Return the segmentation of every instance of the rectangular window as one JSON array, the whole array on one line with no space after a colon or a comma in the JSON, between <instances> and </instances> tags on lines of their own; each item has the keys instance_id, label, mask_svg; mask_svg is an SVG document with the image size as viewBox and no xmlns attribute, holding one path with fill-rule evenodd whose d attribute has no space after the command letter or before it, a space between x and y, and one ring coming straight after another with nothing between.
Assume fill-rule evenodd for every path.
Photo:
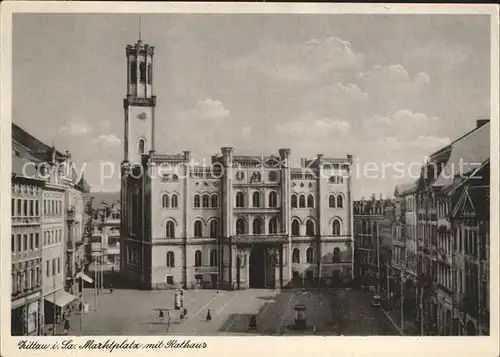
<instances>
[{"instance_id":1,"label":"rectangular window","mask_svg":"<svg viewBox=\"0 0 500 357\"><path fill-rule=\"evenodd\" d=\"M11 200L11 216L14 217L15 215L15 200L13 197Z\"/></svg>"},{"instance_id":2,"label":"rectangular window","mask_svg":"<svg viewBox=\"0 0 500 357\"><path fill-rule=\"evenodd\" d=\"M152 74L153 76L152 69L152 65L150 62L148 65L148 84L152 84Z\"/></svg>"},{"instance_id":3,"label":"rectangular window","mask_svg":"<svg viewBox=\"0 0 500 357\"><path fill-rule=\"evenodd\" d=\"M46 276L49 277L50 277L50 261L46 261Z\"/></svg>"},{"instance_id":4,"label":"rectangular window","mask_svg":"<svg viewBox=\"0 0 500 357\"><path fill-rule=\"evenodd\" d=\"M29 214L32 218L35 215L34 210L34 202L33 200L29 200Z\"/></svg>"},{"instance_id":5,"label":"rectangular window","mask_svg":"<svg viewBox=\"0 0 500 357\"><path fill-rule=\"evenodd\" d=\"M16 248L15 245L15 235L12 234L11 237L11 247L12 253L15 253Z\"/></svg>"},{"instance_id":6,"label":"rectangular window","mask_svg":"<svg viewBox=\"0 0 500 357\"><path fill-rule=\"evenodd\" d=\"M17 253L22 252L22 236L21 234L17 234L17 245L16 243L17 249Z\"/></svg>"},{"instance_id":7,"label":"rectangular window","mask_svg":"<svg viewBox=\"0 0 500 357\"><path fill-rule=\"evenodd\" d=\"M52 275L56 275L56 259L52 259Z\"/></svg>"},{"instance_id":8,"label":"rectangular window","mask_svg":"<svg viewBox=\"0 0 500 357\"><path fill-rule=\"evenodd\" d=\"M24 217L28 216L28 202L27 200L23 200L23 216L26 216Z\"/></svg>"},{"instance_id":9,"label":"rectangular window","mask_svg":"<svg viewBox=\"0 0 500 357\"><path fill-rule=\"evenodd\" d=\"M23 251L27 251L28 247L28 234L24 234L23 237Z\"/></svg>"},{"instance_id":10,"label":"rectangular window","mask_svg":"<svg viewBox=\"0 0 500 357\"><path fill-rule=\"evenodd\" d=\"M166 277L166 280L167 284L172 285L174 284L174 277L169 275L169 276Z\"/></svg>"},{"instance_id":11,"label":"rectangular window","mask_svg":"<svg viewBox=\"0 0 500 357\"><path fill-rule=\"evenodd\" d=\"M35 233L35 249L38 249L39 247L39 233Z\"/></svg>"},{"instance_id":12,"label":"rectangular window","mask_svg":"<svg viewBox=\"0 0 500 357\"><path fill-rule=\"evenodd\" d=\"M57 272L59 275L61 266L60 262L60 258L57 258Z\"/></svg>"},{"instance_id":13,"label":"rectangular window","mask_svg":"<svg viewBox=\"0 0 500 357\"><path fill-rule=\"evenodd\" d=\"M15 215L19 216L22 216L22 201L19 199L17 199L17 214Z\"/></svg>"},{"instance_id":14,"label":"rectangular window","mask_svg":"<svg viewBox=\"0 0 500 357\"><path fill-rule=\"evenodd\" d=\"M34 248L34 234L32 233L31 232L29 238L29 242L30 250L32 250L33 252Z\"/></svg>"},{"instance_id":15,"label":"rectangular window","mask_svg":"<svg viewBox=\"0 0 500 357\"><path fill-rule=\"evenodd\" d=\"M39 209L39 202L37 199L35 202L35 214L37 217L40 216Z\"/></svg>"},{"instance_id":16,"label":"rectangular window","mask_svg":"<svg viewBox=\"0 0 500 357\"><path fill-rule=\"evenodd\" d=\"M56 211L55 210L55 201L52 200L51 203L51 213L54 215Z\"/></svg>"},{"instance_id":17,"label":"rectangular window","mask_svg":"<svg viewBox=\"0 0 500 357\"><path fill-rule=\"evenodd\" d=\"M140 76L140 83L146 83L146 63L141 61L139 66Z\"/></svg>"}]
</instances>

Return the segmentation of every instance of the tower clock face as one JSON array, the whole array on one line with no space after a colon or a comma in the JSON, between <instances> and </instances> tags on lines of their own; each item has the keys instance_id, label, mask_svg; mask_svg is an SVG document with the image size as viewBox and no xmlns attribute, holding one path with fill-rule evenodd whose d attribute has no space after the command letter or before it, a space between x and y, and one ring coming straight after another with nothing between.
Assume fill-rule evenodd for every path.
<instances>
[{"instance_id":1,"label":"tower clock face","mask_svg":"<svg viewBox=\"0 0 500 357\"><path fill-rule=\"evenodd\" d=\"M137 115L137 119L142 120L146 119L147 117L147 113L143 112L142 112Z\"/></svg>"}]
</instances>

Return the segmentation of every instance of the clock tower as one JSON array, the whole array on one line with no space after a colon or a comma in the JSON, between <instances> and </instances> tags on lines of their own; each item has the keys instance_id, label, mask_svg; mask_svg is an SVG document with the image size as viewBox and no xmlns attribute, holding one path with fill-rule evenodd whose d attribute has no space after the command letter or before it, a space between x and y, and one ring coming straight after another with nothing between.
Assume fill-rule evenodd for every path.
<instances>
[{"instance_id":1,"label":"clock tower","mask_svg":"<svg viewBox=\"0 0 500 357\"><path fill-rule=\"evenodd\" d=\"M126 45L127 71L127 94L123 101L124 107L125 122L124 139L124 161L133 164L140 164L141 160L141 156L155 150L154 135L154 121L156 101L156 96L153 95L153 61L154 47L144 43L139 39L135 45Z\"/></svg>"}]
</instances>

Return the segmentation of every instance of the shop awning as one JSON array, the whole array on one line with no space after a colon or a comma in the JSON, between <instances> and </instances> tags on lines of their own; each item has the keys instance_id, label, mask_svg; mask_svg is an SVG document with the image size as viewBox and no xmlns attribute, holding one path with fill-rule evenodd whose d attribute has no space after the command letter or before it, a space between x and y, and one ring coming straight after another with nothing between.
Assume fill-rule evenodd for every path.
<instances>
[{"instance_id":1,"label":"shop awning","mask_svg":"<svg viewBox=\"0 0 500 357\"><path fill-rule=\"evenodd\" d=\"M76 276L77 279L80 278L89 283L93 283L93 279L89 277L89 276L82 272L79 272Z\"/></svg>"},{"instance_id":2,"label":"shop awning","mask_svg":"<svg viewBox=\"0 0 500 357\"><path fill-rule=\"evenodd\" d=\"M71 302L77 299L75 296L68 293L62 290L57 291L57 292L50 294L45 297L45 300L60 307L64 307L65 306ZM54 303L54 299L55 297L55 301Z\"/></svg>"}]
</instances>

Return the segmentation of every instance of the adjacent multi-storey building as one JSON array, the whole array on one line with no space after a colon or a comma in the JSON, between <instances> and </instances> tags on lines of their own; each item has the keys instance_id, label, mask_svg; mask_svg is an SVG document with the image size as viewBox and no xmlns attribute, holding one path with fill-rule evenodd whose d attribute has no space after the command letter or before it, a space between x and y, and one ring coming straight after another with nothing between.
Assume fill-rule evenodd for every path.
<instances>
[{"instance_id":1,"label":"adjacent multi-storey building","mask_svg":"<svg viewBox=\"0 0 500 357\"><path fill-rule=\"evenodd\" d=\"M362 285L376 286L379 292L381 285L381 269L384 263L381 264L381 234L382 222L384 219L384 211L386 206L390 204L390 200L385 200L381 197L377 200L374 194L370 200L363 200L354 202L354 237L356 251L355 256L355 275Z\"/></svg>"},{"instance_id":2,"label":"adjacent multi-storey building","mask_svg":"<svg viewBox=\"0 0 500 357\"><path fill-rule=\"evenodd\" d=\"M124 103L125 118L124 159L122 166L121 197L121 273L125 278L135 281L148 288L196 287L207 286L225 288L264 287L285 287L295 278L327 283L341 283L351 280L353 272L352 205L350 169L353 157L337 158L325 158L322 154L311 160L303 159L301 167L291 168L291 150L280 149L278 155L260 156L237 156L231 147L223 147L221 155L213 156L209 166L195 165L189 151L176 155L160 155L155 152L155 116L156 98L153 94L153 47L139 41L126 47L127 65L127 93Z\"/></svg>"},{"instance_id":3,"label":"adjacent multi-storey building","mask_svg":"<svg viewBox=\"0 0 500 357\"><path fill-rule=\"evenodd\" d=\"M40 330L43 300L42 289L42 265L41 226L41 206L44 181L36 176L23 174L24 163L28 161L16 155L13 149L12 163L11 218L12 222L11 243L12 256L11 267L12 288L11 293L11 335L38 335Z\"/></svg>"},{"instance_id":4,"label":"adjacent multi-storey building","mask_svg":"<svg viewBox=\"0 0 500 357\"><path fill-rule=\"evenodd\" d=\"M457 298L457 289L462 289L465 279L464 273L459 267L464 266L462 253L453 255L454 247L454 241L460 242L460 238L455 235L468 231L473 237L478 228L478 220L473 230L460 229L455 232L451 224L454 204L450 199L450 192L480 166L489 159L490 146L489 137L490 124L488 120L478 120L476 128L430 156L429 162L424 165L416 192L417 214L417 228L418 248L418 256L417 267L424 311L423 330L427 334L439 334L443 335L470 332L465 328L467 321L462 321L453 329L454 303ZM472 295L477 295L477 290L469 289ZM458 251L463 250L459 247Z\"/></svg>"},{"instance_id":5,"label":"adjacent multi-storey building","mask_svg":"<svg viewBox=\"0 0 500 357\"><path fill-rule=\"evenodd\" d=\"M91 240L92 258L94 262L90 267L89 271L100 270L118 272L120 268L120 222L121 218L120 211L120 201L119 203L120 192L112 193L112 200L103 201L99 199L99 195L93 195L94 199L92 201L93 208L92 217L92 236ZM97 260L99 257L99 264L96 264Z\"/></svg>"},{"instance_id":6,"label":"adjacent multi-storey building","mask_svg":"<svg viewBox=\"0 0 500 357\"><path fill-rule=\"evenodd\" d=\"M53 323L68 305L78 299L66 284L66 274L65 265L68 260L69 246L72 235L67 231L68 223L72 218L66 207L67 202L71 202L70 192L75 188L83 188L86 184L84 179L76 175L70 163L70 156L68 152L64 154L51 147L46 145L13 123L12 128L13 194L12 228L15 239L13 249L16 253L13 257L13 272L17 272L13 293L18 296L27 292L40 294L41 298L37 305L32 303L21 312L22 322L15 324L20 312L12 311L13 333L20 334L42 334L42 326ZM24 269L29 279L22 280L22 285L18 284L17 271L21 272L22 279ZM20 306L20 300L13 302L13 306ZM22 241L18 244L18 236ZM24 290L20 290L21 285Z\"/></svg>"}]
</instances>

